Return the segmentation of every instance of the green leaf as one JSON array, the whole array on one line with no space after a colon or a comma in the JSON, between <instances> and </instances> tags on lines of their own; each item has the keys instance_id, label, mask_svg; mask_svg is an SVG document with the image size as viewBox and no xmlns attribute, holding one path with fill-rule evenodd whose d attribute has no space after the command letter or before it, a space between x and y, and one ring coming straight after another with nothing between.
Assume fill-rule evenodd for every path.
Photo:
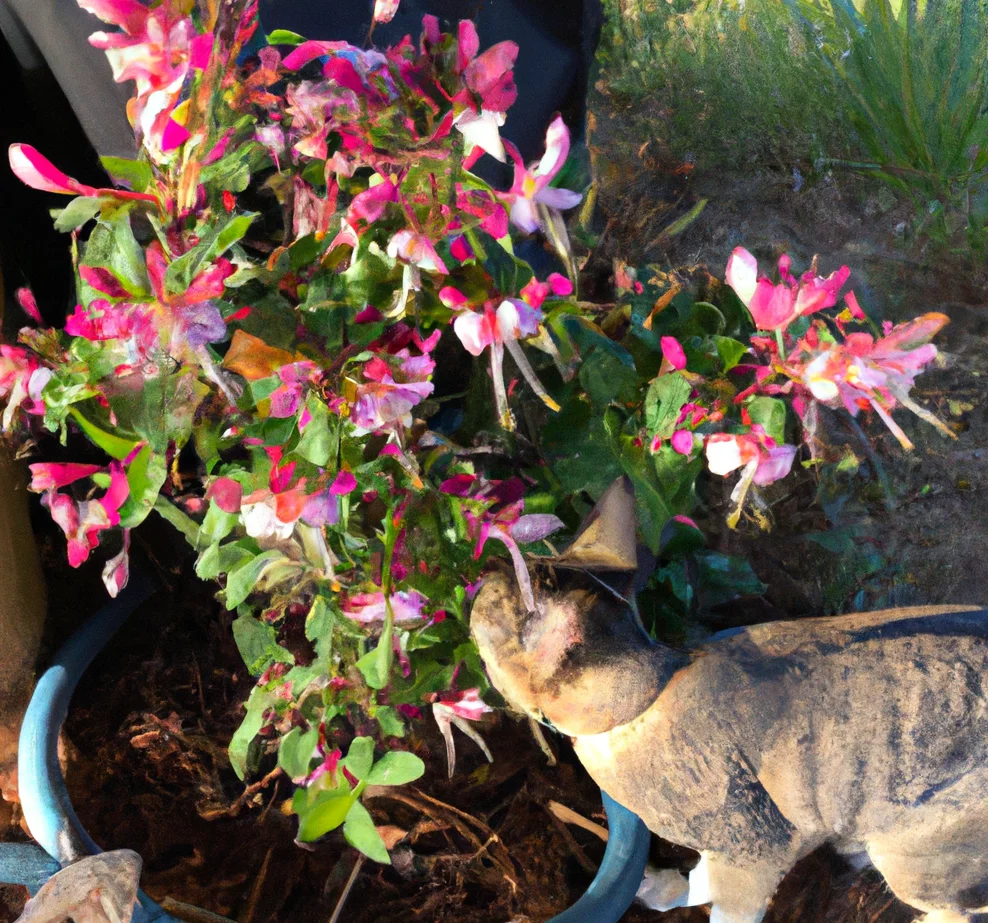
<instances>
[{"instance_id":1,"label":"green leaf","mask_svg":"<svg viewBox=\"0 0 988 923\"><path fill-rule=\"evenodd\" d=\"M81 196L73 199L65 208L58 210L52 210L51 214L55 218L54 225L55 229L62 233L67 233L77 229L93 219L100 210L103 200L99 197L91 197Z\"/></svg>"},{"instance_id":2,"label":"green leaf","mask_svg":"<svg viewBox=\"0 0 988 923\"><path fill-rule=\"evenodd\" d=\"M745 405L752 421L763 426L768 436L773 439L780 445L785 442L786 416L786 405L781 399L764 396L760 396L750 399Z\"/></svg>"},{"instance_id":3,"label":"green leaf","mask_svg":"<svg viewBox=\"0 0 988 923\"><path fill-rule=\"evenodd\" d=\"M659 377L652 381L647 391L645 403L645 419L646 427L650 435L666 439L672 436L683 405L687 402L693 388L680 372L676 371Z\"/></svg>"},{"instance_id":4,"label":"green leaf","mask_svg":"<svg viewBox=\"0 0 988 923\"><path fill-rule=\"evenodd\" d=\"M227 573L249 558L253 557L255 552L247 549L238 542L231 542L224 545L215 544L211 545L202 553L195 566L196 575L201 579L206 580L214 579L221 574Z\"/></svg>"},{"instance_id":5,"label":"green leaf","mask_svg":"<svg viewBox=\"0 0 988 923\"><path fill-rule=\"evenodd\" d=\"M767 588L758 578L748 561L742 557L725 555L714 551L706 551L695 554L695 560L697 567L697 595L701 609L707 610L736 600L746 596L757 596L763 594Z\"/></svg>"},{"instance_id":6,"label":"green leaf","mask_svg":"<svg viewBox=\"0 0 988 923\"><path fill-rule=\"evenodd\" d=\"M316 394L310 394L306 403L311 418L304 430L294 451L298 455L320 467L326 467L330 460L337 454L339 442L339 434L335 427L330 428L330 415L324 402Z\"/></svg>"},{"instance_id":7,"label":"green leaf","mask_svg":"<svg viewBox=\"0 0 988 923\"><path fill-rule=\"evenodd\" d=\"M251 743L264 724L263 716L270 699L270 693L256 686L251 692L246 707L246 714L244 719L233 736L228 748L228 753L231 765L239 779L243 780L246 773L248 752Z\"/></svg>"},{"instance_id":8,"label":"green leaf","mask_svg":"<svg viewBox=\"0 0 988 923\"><path fill-rule=\"evenodd\" d=\"M330 793L316 801L314 805L305 809L300 815L300 819L298 839L302 842L312 842L341 825L357 802L357 797L352 793Z\"/></svg>"},{"instance_id":9,"label":"green leaf","mask_svg":"<svg viewBox=\"0 0 988 923\"><path fill-rule=\"evenodd\" d=\"M344 836L348 843L373 860L383 864L391 865L391 861L387 849L368 811L360 802L356 802L348 814L344 826Z\"/></svg>"},{"instance_id":10,"label":"green leaf","mask_svg":"<svg viewBox=\"0 0 988 923\"><path fill-rule=\"evenodd\" d=\"M341 760L341 764L355 777L361 781L366 781L371 772L374 750L374 740L369 737L356 737L352 742L346 756Z\"/></svg>"},{"instance_id":11,"label":"green leaf","mask_svg":"<svg viewBox=\"0 0 988 923\"><path fill-rule=\"evenodd\" d=\"M397 709L391 706L378 706L374 711L374 717L380 726L382 735L389 737L404 737L406 730L404 722L401 718Z\"/></svg>"},{"instance_id":12,"label":"green leaf","mask_svg":"<svg viewBox=\"0 0 988 923\"><path fill-rule=\"evenodd\" d=\"M152 171L150 165L145 162L111 156L101 156L100 160L105 170L116 183L127 186L135 192L144 192L152 180Z\"/></svg>"},{"instance_id":13,"label":"green leaf","mask_svg":"<svg viewBox=\"0 0 988 923\"><path fill-rule=\"evenodd\" d=\"M271 563L284 558L284 554L276 549L271 549L259 555L239 566L229 573L225 593L226 605L229 610L234 609L248 597L253 590L263 570Z\"/></svg>"},{"instance_id":14,"label":"green leaf","mask_svg":"<svg viewBox=\"0 0 988 923\"><path fill-rule=\"evenodd\" d=\"M420 758L409 752L396 750L388 752L373 767L366 781L371 785L397 786L409 783L421 777L425 771L425 765Z\"/></svg>"},{"instance_id":15,"label":"green leaf","mask_svg":"<svg viewBox=\"0 0 988 923\"><path fill-rule=\"evenodd\" d=\"M278 764L292 780L296 781L308 775L310 765L313 758L318 741L319 732L316 726L305 732L297 726L281 739L278 752Z\"/></svg>"},{"instance_id":16,"label":"green leaf","mask_svg":"<svg viewBox=\"0 0 988 923\"><path fill-rule=\"evenodd\" d=\"M389 684L393 657L392 641L393 633L392 615L389 611L377 646L358 660L356 665L371 688L377 690L385 688Z\"/></svg>"},{"instance_id":17,"label":"green leaf","mask_svg":"<svg viewBox=\"0 0 988 923\"><path fill-rule=\"evenodd\" d=\"M257 214L248 213L231 217L225 223L217 224L210 228L197 245L170 263L165 274L165 285L167 290L173 294L182 294L187 290L196 276L206 268L210 262L220 256L232 245L243 238Z\"/></svg>"},{"instance_id":18,"label":"green leaf","mask_svg":"<svg viewBox=\"0 0 988 923\"><path fill-rule=\"evenodd\" d=\"M721 361L721 370L725 373L736 367L746 353L748 349L744 344L732 338L723 336L714 336L713 338L718 355Z\"/></svg>"},{"instance_id":19,"label":"green leaf","mask_svg":"<svg viewBox=\"0 0 988 923\"><path fill-rule=\"evenodd\" d=\"M159 496L154 505L155 511L180 532L192 546L196 546L199 527L191 518L167 499Z\"/></svg>"},{"instance_id":20,"label":"green leaf","mask_svg":"<svg viewBox=\"0 0 988 923\"><path fill-rule=\"evenodd\" d=\"M121 461L128 457L138 446L140 442L125 439L102 429L88 419L75 407L69 407L69 413L92 442L102 449L112 458Z\"/></svg>"},{"instance_id":21,"label":"green leaf","mask_svg":"<svg viewBox=\"0 0 988 923\"><path fill-rule=\"evenodd\" d=\"M292 31L285 29L275 29L266 36L267 43L271 45L289 45L294 46L299 45L306 41L304 37Z\"/></svg>"},{"instance_id":22,"label":"green leaf","mask_svg":"<svg viewBox=\"0 0 988 923\"><path fill-rule=\"evenodd\" d=\"M294 658L291 653L277 643L277 634L273 626L264 623L250 614L244 614L235 619L232 626L235 641L246 666L252 675L258 676L274 662L293 664Z\"/></svg>"}]
</instances>

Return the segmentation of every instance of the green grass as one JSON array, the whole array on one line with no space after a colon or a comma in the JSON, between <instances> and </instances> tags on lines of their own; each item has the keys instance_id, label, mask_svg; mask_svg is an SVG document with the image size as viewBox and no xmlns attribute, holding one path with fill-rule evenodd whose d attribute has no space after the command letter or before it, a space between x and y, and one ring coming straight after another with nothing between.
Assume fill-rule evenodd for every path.
<instances>
[{"instance_id":1,"label":"green grass","mask_svg":"<svg viewBox=\"0 0 988 923\"><path fill-rule=\"evenodd\" d=\"M841 103L837 75L814 55L800 19L780 0L604 0L608 16L600 57L604 85L621 101L664 112L662 139L676 158L693 157L699 167L761 168L768 166L789 170L797 163L825 156L845 156L851 152L847 109Z\"/></svg>"}]
</instances>

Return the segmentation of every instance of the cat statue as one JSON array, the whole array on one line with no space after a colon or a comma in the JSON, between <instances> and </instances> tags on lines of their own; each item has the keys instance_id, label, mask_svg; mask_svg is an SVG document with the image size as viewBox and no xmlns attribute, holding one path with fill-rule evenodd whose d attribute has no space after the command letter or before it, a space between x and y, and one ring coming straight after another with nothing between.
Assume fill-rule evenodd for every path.
<instances>
[{"instance_id":1,"label":"cat statue","mask_svg":"<svg viewBox=\"0 0 988 923\"><path fill-rule=\"evenodd\" d=\"M606 492L570 548L536 575L536 611L527 612L512 575L496 573L486 580L472 606L471 629L492 682L511 706L571 737L576 753L596 783L664 839L699 851L702 860L687 878L669 870L660 910L711 903L710 923L760 923L781 880L798 860L826 842L857 865L872 863L898 898L924 914L925 923L988 923L988 612L974 607L919 607L759 625L718 635L697 650L683 652L650 640L633 609L593 574L636 570L634 497L623 479Z\"/></svg>"}]
</instances>

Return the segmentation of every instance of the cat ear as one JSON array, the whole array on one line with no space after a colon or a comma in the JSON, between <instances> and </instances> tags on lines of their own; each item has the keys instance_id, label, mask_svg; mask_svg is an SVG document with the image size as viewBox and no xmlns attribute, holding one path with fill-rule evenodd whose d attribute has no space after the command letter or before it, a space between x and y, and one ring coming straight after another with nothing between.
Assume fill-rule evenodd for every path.
<instances>
[{"instance_id":1,"label":"cat ear","mask_svg":"<svg viewBox=\"0 0 988 923\"><path fill-rule=\"evenodd\" d=\"M613 483L605 492L587 517L572 544L554 562L557 566L599 571L635 572L639 566L636 545L637 524L634 493L630 480L623 476Z\"/></svg>"}]
</instances>

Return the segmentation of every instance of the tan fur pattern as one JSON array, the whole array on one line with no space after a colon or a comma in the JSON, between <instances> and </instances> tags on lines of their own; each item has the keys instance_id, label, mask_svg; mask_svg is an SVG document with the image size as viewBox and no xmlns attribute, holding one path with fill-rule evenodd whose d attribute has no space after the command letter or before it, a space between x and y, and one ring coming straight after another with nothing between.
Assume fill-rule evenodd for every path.
<instances>
[{"instance_id":1,"label":"tan fur pattern","mask_svg":"<svg viewBox=\"0 0 988 923\"><path fill-rule=\"evenodd\" d=\"M716 639L688 655L650 642L633 613L585 584L569 589L542 585L535 613L526 612L509 577L497 575L479 592L470 625L494 685L517 709L548 721L573 738L576 752L597 783L665 839L699 850L703 859L676 905L712 903L711 922L759 923L780 880L797 860L825 842L851 857L867 856L899 898L937 921L974 921L988 911L988 688L988 612L974 607L922 607L759 625Z\"/></svg>"}]
</instances>

